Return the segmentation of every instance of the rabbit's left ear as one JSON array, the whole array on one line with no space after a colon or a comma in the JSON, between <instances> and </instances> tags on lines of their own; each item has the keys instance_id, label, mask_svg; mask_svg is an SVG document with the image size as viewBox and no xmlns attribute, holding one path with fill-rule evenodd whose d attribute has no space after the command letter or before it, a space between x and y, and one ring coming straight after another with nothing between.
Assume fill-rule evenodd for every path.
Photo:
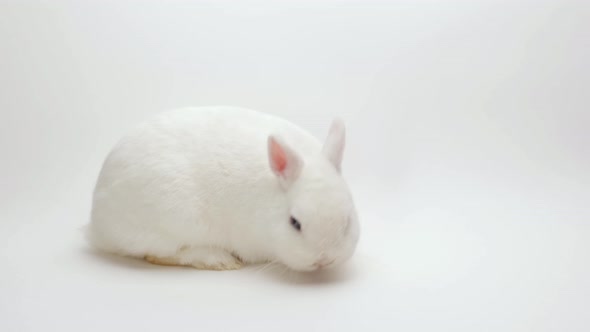
<instances>
[{"instance_id":1,"label":"rabbit's left ear","mask_svg":"<svg viewBox=\"0 0 590 332\"><path fill-rule=\"evenodd\" d=\"M341 119L337 118L333 120L333 121L328 135L324 144L322 152L327 159L332 163L339 172L341 171L341 166L343 155L344 148L345 144L345 127L344 123Z\"/></svg>"},{"instance_id":2,"label":"rabbit's left ear","mask_svg":"<svg viewBox=\"0 0 590 332\"><path fill-rule=\"evenodd\" d=\"M297 153L293 150L279 137L271 134L268 138L268 155L270 167L273 172L281 181L282 185L287 186L293 183L298 178L303 166L303 161Z\"/></svg>"}]
</instances>

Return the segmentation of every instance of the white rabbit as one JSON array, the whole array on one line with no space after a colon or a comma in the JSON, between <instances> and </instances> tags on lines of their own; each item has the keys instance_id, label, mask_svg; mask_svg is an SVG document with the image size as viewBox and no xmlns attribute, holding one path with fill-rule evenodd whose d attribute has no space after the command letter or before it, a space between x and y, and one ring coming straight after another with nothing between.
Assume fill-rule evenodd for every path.
<instances>
[{"instance_id":1,"label":"white rabbit","mask_svg":"<svg viewBox=\"0 0 590 332\"><path fill-rule=\"evenodd\" d=\"M359 236L359 226L351 194L340 173L345 137L343 122L335 119L323 147L313 136L286 120L251 110L222 106L182 109L161 114L135 128L116 145L103 164L94 192L91 222L87 229L87 237L94 246L107 252L143 258L155 264L192 266L201 269L227 270L239 268L245 263L279 262L294 270L309 271L336 265L348 259L354 252Z\"/></svg>"}]
</instances>

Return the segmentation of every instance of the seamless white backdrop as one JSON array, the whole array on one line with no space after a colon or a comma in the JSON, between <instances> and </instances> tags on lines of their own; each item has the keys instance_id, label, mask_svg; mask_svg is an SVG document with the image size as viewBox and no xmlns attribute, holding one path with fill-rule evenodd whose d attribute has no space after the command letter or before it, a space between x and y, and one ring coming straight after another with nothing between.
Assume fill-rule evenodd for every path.
<instances>
[{"instance_id":1,"label":"seamless white backdrop","mask_svg":"<svg viewBox=\"0 0 590 332\"><path fill-rule=\"evenodd\" d=\"M424 331L587 331L590 327L590 148L590 5L585 1L302 1L294 2L211 1L38 1L0 1L0 208L0 331L206 330L281 331L375 330ZM93 185L105 154L127 129L152 114L177 107L218 104L242 106L280 115L323 137L333 116L342 116L349 126L344 168L359 207L363 232L356 257L339 273L296 275L271 266L224 273L155 267L142 262L100 255L88 249L78 229L87 222Z\"/></svg>"}]
</instances>

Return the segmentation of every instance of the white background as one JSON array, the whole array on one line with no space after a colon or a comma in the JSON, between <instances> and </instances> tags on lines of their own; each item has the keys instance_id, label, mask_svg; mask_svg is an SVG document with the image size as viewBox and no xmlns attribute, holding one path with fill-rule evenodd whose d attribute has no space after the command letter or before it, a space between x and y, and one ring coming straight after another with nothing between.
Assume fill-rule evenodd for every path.
<instances>
[{"instance_id":1,"label":"white background","mask_svg":"<svg viewBox=\"0 0 590 332\"><path fill-rule=\"evenodd\" d=\"M590 327L590 4L586 1L432 1L264 2L128 1L3 1L0 7L0 331L326 331L330 330L445 331L588 331ZM356 199L362 223L362 237L355 257L341 272L299 275L274 267L254 267L232 272L213 272L151 266L142 262L96 254L87 247L79 230L88 220L92 188L104 156L125 130L152 114L177 107L215 104L243 106L283 116L323 138L333 115L343 116L349 127L344 169Z\"/></svg>"}]
</instances>

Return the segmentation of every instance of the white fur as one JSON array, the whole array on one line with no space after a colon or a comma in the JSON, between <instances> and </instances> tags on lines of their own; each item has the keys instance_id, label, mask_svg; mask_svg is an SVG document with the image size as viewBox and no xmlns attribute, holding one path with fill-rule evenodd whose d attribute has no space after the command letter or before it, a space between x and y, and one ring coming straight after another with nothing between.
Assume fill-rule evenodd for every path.
<instances>
[{"instance_id":1,"label":"white fur","mask_svg":"<svg viewBox=\"0 0 590 332\"><path fill-rule=\"evenodd\" d=\"M319 261L333 265L343 262L353 254L359 235L359 228L352 198L339 170L344 141L344 127L340 121L335 121L325 146L309 134L293 124L279 118L250 110L230 107L205 107L184 109L164 113L140 125L123 138L108 155L98 179L94 193L91 222L87 230L90 243L103 250L123 255L142 257L146 256L173 257L182 249L194 248L194 254L184 252L182 260L199 265L206 250L218 250L219 255L234 254L247 263L276 261L296 270L313 270ZM287 165L299 168L283 177L272 169L269 142L274 139L300 163ZM290 223L291 214L303 225L300 233Z\"/></svg>"}]
</instances>

